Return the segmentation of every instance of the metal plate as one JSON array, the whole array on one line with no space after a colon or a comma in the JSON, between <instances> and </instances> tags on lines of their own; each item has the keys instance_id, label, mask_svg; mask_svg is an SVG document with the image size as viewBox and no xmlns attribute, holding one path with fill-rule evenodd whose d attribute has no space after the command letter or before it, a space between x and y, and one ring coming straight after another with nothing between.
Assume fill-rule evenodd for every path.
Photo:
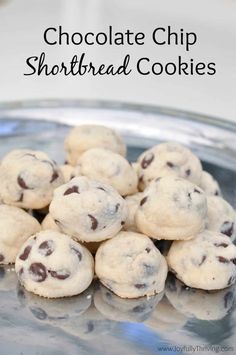
<instances>
[{"instance_id":1,"label":"metal plate","mask_svg":"<svg viewBox=\"0 0 236 355\"><path fill-rule=\"evenodd\" d=\"M0 267L0 354L118 354L186 354L199 353L204 354L219 353L236 354L236 309L232 307L234 296L234 288L213 292L206 292L187 288L169 276L166 286L165 294L148 299L123 300L117 297L96 282L83 294L69 299L47 300L29 293L18 285L13 267ZM128 145L128 158L132 161L146 148L161 141L170 140L178 141L190 147L201 157L205 169L214 174L220 183L225 198L236 207L236 126L228 122L184 112L176 112L161 108L103 103L99 102L72 102L44 102L18 103L0 106L0 159L8 151L14 148L27 148L38 149L48 152L50 156L59 162L63 162L63 139L69 129L68 125L74 125L84 123L99 123L115 128L122 134Z\"/></svg>"}]
</instances>

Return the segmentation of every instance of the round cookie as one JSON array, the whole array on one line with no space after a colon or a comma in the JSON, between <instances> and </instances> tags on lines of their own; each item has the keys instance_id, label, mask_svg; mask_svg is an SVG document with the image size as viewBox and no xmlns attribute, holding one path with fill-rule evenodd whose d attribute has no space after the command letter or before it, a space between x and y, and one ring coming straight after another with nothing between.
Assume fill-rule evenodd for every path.
<instances>
[{"instance_id":1,"label":"round cookie","mask_svg":"<svg viewBox=\"0 0 236 355\"><path fill-rule=\"evenodd\" d=\"M79 165L75 167L68 164L63 164L65 165L60 165L59 167L62 173L64 180L65 183L69 182L71 179L77 176L80 176L81 174Z\"/></svg>"},{"instance_id":2,"label":"round cookie","mask_svg":"<svg viewBox=\"0 0 236 355\"><path fill-rule=\"evenodd\" d=\"M234 285L228 288L222 290L212 291L208 291L191 288L185 285L180 281L170 274L167 279L165 293L171 304L180 312L189 318L195 318L203 320L217 320L221 319L227 315L232 307L234 298Z\"/></svg>"},{"instance_id":3,"label":"round cookie","mask_svg":"<svg viewBox=\"0 0 236 355\"><path fill-rule=\"evenodd\" d=\"M19 208L14 206L0 205L0 231L1 229L0 238L0 264L5 264L14 263L16 256L24 242L31 236L41 230L40 225L36 219L23 210Z\"/></svg>"},{"instance_id":4,"label":"round cookie","mask_svg":"<svg viewBox=\"0 0 236 355\"><path fill-rule=\"evenodd\" d=\"M62 174L56 163L49 158L44 152L22 149L24 150L16 150L12 151L3 158L0 168L0 181L1 179L0 194L4 203L28 209L40 209L46 207L51 201L53 193L53 190L64 182Z\"/></svg>"},{"instance_id":5,"label":"round cookie","mask_svg":"<svg viewBox=\"0 0 236 355\"><path fill-rule=\"evenodd\" d=\"M94 301L96 308L107 318L119 322L142 322L148 318L149 318L156 306L163 296L163 293L150 297L143 297L135 299L124 299L117 296L112 292L105 287L100 284L99 283L99 287L95 290Z\"/></svg>"},{"instance_id":6,"label":"round cookie","mask_svg":"<svg viewBox=\"0 0 236 355\"><path fill-rule=\"evenodd\" d=\"M216 232L204 230L193 239L185 241L174 241L171 246L167 256L167 261L170 269L176 276L180 280L190 287L206 290L216 290L225 288L233 284L236 278L236 247L227 236L225 236Z\"/></svg>"},{"instance_id":7,"label":"round cookie","mask_svg":"<svg viewBox=\"0 0 236 355\"><path fill-rule=\"evenodd\" d=\"M236 213L229 203L222 198L218 196L208 196L207 199L208 211L207 218L207 222L206 229L214 231L224 234L229 237L230 237L233 242L236 238Z\"/></svg>"},{"instance_id":8,"label":"round cookie","mask_svg":"<svg viewBox=\"0 0 236 355\"><path fill-rule=\"evenodd\" d=\"M15 267L20 283L29 291L44 297L51 298L63 297L76 295L82 292L89 286L92 281L94 273L94 263L93 258L89 251L78 243L73 240L68 236L52 230L47 230L39 233L27 240L20 250L16 260Z\"/></svg>"},{"instance_id":9,"label":"round cookie","mask_svg":"<svg viewBox=\"0 0 236 355\"><path fill-rule=\"evenodd\" d=\"M120 232L117 236L103 243L99 248L96 254L95 261L95 268L97 276L103 284L117 295L123 298L134 298L154 295L163 291L167 274L167 265L164 257L163 257L150 239L144 235L132 232Z\"/></svg>"},{"instance_id":10,"label":"round cookie","mask_svg":"<svg viewBox=\"0 0 236 355\"><path fill-rule=\"evenodd\" d=\"M138 165L139 187L142 192L148 185L149 185L151 181L157 178L171 175L172 176L184 178L197 185L199 185L201 180L202 168L200 160L187 148L178 143L172 142L167 142L155 146L141 154L141 155L138 159L139 167Z\"/></svg>"},{"instance_id":11,"label":"round cookie","mask_svg":"<svg viewBox=\"0 0 236 355\"><path fill-rule=\"evenodd\" d=\"M219 196L221 195L221 191L218 183L211 174L203 170L202 172L200 184L199 185L206 194L210 196Z\"/></svg>"},{"instance_id":12,"label":"round cookie","mask_svg":"<svg viewBox=\"0 0 236 355\"><path fill-rule=\"evenodd\" d=\"M205 193L200 188L188 181L180 178L171 176L167 177L159 178L152 182L148 188L144 191L144 195L136 212L135 219L139 230L143 233L155 239L166 239L170 240L187 239L193 238L194 235L204 229L205 225L207 210L207 205Z\"/></svg>"},{"instance_id":13,"label":"round cookie","mask_svg":"<svg viewBox=\"0 0 236 355\"><path fill-rule=\"evenodd\" d=\"M124 224L127 216L127 209L125 200L111 186L100 183L94 180L91 180L86 177L78 177L73 179L68 183L60 187L54 191L54 196L50 206L50 214L61 230L66 233L83 242L97 242L111 238L119 232Z\"/></svg>"},{"instance_id":14,"label":"round cookie","mask_svg":"<svg viewBox=\"0 0 236 355\"><path fill-rule=\"evenodd\" d=\"M129 196L128 196L125 198L128 210L128 215L125 223L123 229L127 231L139 232L135 219L135 215L141 200L143 197L143 193L136 193L136 194Z\"/></svg>"},{"instance_id":15,"label":"round cookie","mask_svg":"<svg viewBox=\"0 0 236 355\"><path fill-rule=\"evenodd\" d=\"M107 149L101 148L90 149L82 154L78 161L78 165L80 169L82 175L86 176L89 178L94 179L103 183L110 185L119 192L120 195L124 196L133 194L137 192L137 188L138 180L136 172L126 159L120 155L111 151Z\"/></svg>"},{"instance_id":16,"label":"round cookie","mask_svg":"<svg viewBox=\"0 0 236 355\"><path fill-rule=\"evenodd\" d=\"M68 163L75 166L79 157L86 151L92 148L103 148L108 149L123 156L127 155L126 154L126 147L120 136L113 130L107 127L102 126L98 125L81 125L72 129L68 135L65 140L65 147L67 158Z\"/></svg>"}]
</instances>

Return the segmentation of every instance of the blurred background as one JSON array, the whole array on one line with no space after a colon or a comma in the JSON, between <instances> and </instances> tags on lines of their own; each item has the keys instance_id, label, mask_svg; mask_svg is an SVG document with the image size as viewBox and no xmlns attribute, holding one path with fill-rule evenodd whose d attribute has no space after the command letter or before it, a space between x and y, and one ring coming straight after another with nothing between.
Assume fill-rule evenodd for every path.
<instances>
[{"instance_id":1,"label":"blurred background","mask_svg":"<svg viewBox=\"0 0 236 355\"><path fill-rule=\"evenodd\" d=\"M230 120L236 120L236 0L200 0L196 1L182 0L148 0L144 1L134 0L29 0L0 0L0 102L33 99L67 99L98 99L158 105L212 115ZM171 25L176 30L183 28L189 31L195 31L198 36L198 42L188 54L178 46L165 46L161 49L149 41L143 46L116 47L102 46L96 46L86 47L86 54L96 62L116 62L129 52L134 60L142 56L148 56L151 60L164 62L173 61L178 55L182 55L186 58L193 58L197 61L216 62L217 72L216 76L194 76L190 77L174 76L141 76L136 74L126 77L93 77L89 76L79 77L50 77L22 76L26 69L25 61L27 57L46 52L49 63L57 63L68 60L75 54L81 53L85 48L78 46L47 46L43 41L43 32L48 27L55 27L61 25L68 31L105 31L110 24L117 31L124 31L128 28L134 31L142 31L149 35L155 27Z\"/></svg>"}]
</instances>

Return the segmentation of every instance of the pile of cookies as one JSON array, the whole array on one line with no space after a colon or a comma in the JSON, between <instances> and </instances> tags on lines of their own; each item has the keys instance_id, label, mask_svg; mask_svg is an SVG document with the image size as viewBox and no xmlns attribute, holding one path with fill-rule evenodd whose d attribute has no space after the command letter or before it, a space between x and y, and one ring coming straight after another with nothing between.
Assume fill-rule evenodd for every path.
<instances>
[{"instance_id":1,"label":"pile of cookies","mask_svg":"<svg viewBox=\"0 0 236 355\"><path fill-rule=\"evenodd\" d=\"M232 285L236 278L236 248L233 243L236 236L236 217L234 209L222 198L220 188L216 180L208 173L202 170L201 162L190 150L177 143L170 142L160 144L144 152L136 162L130 163L126 160L126 147L120 136L110 128L93 125L83 125L72 129L64 141L68 164L59 166L43 152L28 150L14 150L3 157L0 167L0 223L1 227L0 244L0 264L15 263L15 268L19 281L27 290L44 297L53 298L77 295L87 289L96 274L103 285L122 298L133 298L156 295L164 290L168 270L172 271L178 279L188 286L205 290L214 290L223 289ZM161 253L158 247L159 241L165 240L171 244L170 248ZM42 215L46 215L41 223L35 218Z\"/></svg>"}]
</instances>

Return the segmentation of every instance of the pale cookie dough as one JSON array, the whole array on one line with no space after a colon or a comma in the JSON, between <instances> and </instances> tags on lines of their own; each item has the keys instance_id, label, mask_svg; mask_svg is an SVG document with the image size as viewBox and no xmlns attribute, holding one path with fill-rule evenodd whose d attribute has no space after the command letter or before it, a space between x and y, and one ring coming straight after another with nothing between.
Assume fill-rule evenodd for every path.
<instances>
[{"instance_id":1,"label":"pale cookie dough","mask_svg":"<svg viewBox=\"0 0 236 355\"><path fill-rule=\"evenodd\" d=\"M216 232L206 230L197 235L194 239L186 241L174 241L167 256L167 260L170 270L174 272L177 278L184 282L187 286L207 290L214 290L226 288L234 283L236 278L236 247L227 236L225 236Z\"/></svg>"},{"instance_id":2,"label":"pale cookie dough","mask_svg":"<svg viewBox=\"0 0 236 355\"><path fill-rule=\"evenodd\" d=\"M167 265L164 257L163 257L150 239L144 235L131 232L120 232L117 236L103 243L99 248L96 254L95 263L95 268L97 276L103 284L117 295L123 298L134 298L154 295L163 291L167 274Z\"/></svg>"},{"instance_id":3,"label":"pale cookie dough","mask_svg":"<svg viewBox=\"0 0 236 355\"><path fill-rule=\"evenodd\" d=\"M44 152L29 150L13 150L3 158L0 168L0 181L1 179L0 194L4 202L4 203L28 209L40 209L46 207L51 201L53 193L53 190L64 182L62 174L59 168L54 161L51 160Z\"/></svg>"},{"instance_id":4,"label":"pale cookie dough","mask_svg":"<svg viewBox=\"0 0 236 355\"><path fill-rule=\"evenodd\" d=\"M136 194L129 196L128 195L125 199L127 204L128 211L128 215L124 226L123 229L127 231L139 232L135 219L135 215L141 200L143 197L143 193L136 193Z\"/></svg>"},{"instance_id":5,"label":"pale cookie dough","mask_svg":"<svg viewBox=\"0 0 236 355\"><path fill-rule=\"evenodd\" d=\"M90 149L82 154L78 161L78 165L81 171L81 175L86 176L89 178L94 179L103 183L110 185L118 191L120 195L124 196L133 194L137 192L137 188L138 180L136 172L126 159L120 155L111 151L107 149L101 148Z\"/></svg>"},{"instance_id":6,"label":"pale cookie dough","mask_svg":"<svg viewBox=\"0 0 236 355\"><path fill-rule=\"evenodd\" d=\"M232 307L234 298L234 285L228 288L222 290L212 291L199 290L186 286L180 281L170 274L167 279L165 293L172 305L180 312L189 318L195 318L203 320L217 320L221 319L227 315Z\"/></svg>"},{"instance_id":7,"label":"pale cookie dough","mask_svg":"<svg viewBox=\"0 0 236 355\"><path fill-rule=\"evenodd\" d=\"M17 257L15 267L20 283L29 291L44 297L51 298L63 297L76 295L82 292L89 286L93 279L94 273L94 263L93 258L89 251L78 243L73 240L68 236L52 230L43 231L28 239L22 247Z\"/></svg>"},{"instance_id":8,"label":"pale cookie dough","mask_svg":"<svg viewBox=\"0 0 236 355\"><path fill-rule=\"evenodd\" d=\"M229 203L222 198L218 196L210 196L207 198L208 212L206 229L222 233L229 237L233 242L236 238L236 213Z\"/></svg>"},{"instance_id":9,"label":"pale cookie dough","mask_svg":"<svg viewBox=\"0 0 236 355\"><path fill-rule=\"evenodd\" d=\"M134 299L124 299L117 296L112 292L105 287L100 284L99 285L96 290L94 297L94 302L96 307L103 315L109 319L119 322L142 322L150 317L157 304L161 299L163 297L163 293L158 294L151 297L142 297Z\"/></svg>"},{"instance_id":10,"label":"pale cookie dough","mask_svg":"<svg viewBox=\"0 0 236 355\"><path fill-rule=\"evenodd\" d=\"M200 182L199 187L201 187L207 195L212 196L219 196L221 195L221 191L218 183L211 174L205 171L202 171L201 181Z\"/></svg>"},{"instance_id":11,"label":"pale cookie dough","mask_svg":"<svg viewBox=\"0 0 236 355\"><path fill-rule=\"evenodd\" d=\"M78 166L75 167L68 164L63 164L65 165L60 165L59 167L63 175L64 181L66 183L70 181L73 178L81 175L80 167Z\"/></svg>"},{"instance_id":12,"label":"pale cookie dough","mask_svg":"<svg viewBox=\"0 0 236 355\"><path fill-rule=\"evenodd\" d=\"M136 212L135 219L139 230L143 233L153 238L158 239L179 240L193 238L194 235L204 229L207 211L206 195L199 187L184 179L183 179L171 176L167 177L159 178L152 182L148 188L144 191L144 195Z\"/></svg>"},{"instance_id":13,"label":"pale cookie dough","mask_svg":"<svg viewBox=\"0 0 236 355\"><path fill-rule=\"evenodd\" d=\"M68 135L65 140L65 148L67 155L67 160L69 164L75 166L79 157L86 151L92 148L103 148L108 149L123 156L127 155L126 154L126 147L120 136L113 130L107 127L96 125L81 125L72 129Z\"/></svg>"},{"instance_id":14,"label":"pale cookie dough","mask_svg":"<svg viewBox=\"0 0 236 355\"><path fill-rule=\"evenodd\" d=\"M49 213L44 219L41 224L42 230L46 230L51 229L51 230L60 231L60 229L53 219ZM97 250L101 243L102 242L79 242L84 246L94 255L95 255Z\"/></svg>"},{"instance_id":15,"label":"pale cookie dough","mask_svg":"<svg viewBox=\"0 0 236 355\"><path fill-rule=\"evenodd\" d=\"M60 187L54 191L54 196L50 206L50 214L59 227L61 231L70 235L82 242L97 242L111 238L119 232L124 224L127 216L127 209L125 200L111 186L103 184L94 180L91 180L86 177L78 177L73 179L68 183Z\"/></svg>"},{"instance_id":16,"label":"pale cookie dough","mask_svg":"<svg viewBox=\"0 0 236 355\"><path fill-rule=\"evenodd\" d=\"M24 242L31 236L41 230L40 225L36 219L23 210L17 207L4 205L0 205L0 231L1 229L0 238L0 264L5 264L14 263L16 256Z\"/></svg>"},{"instance_id":17,"label":"pale cookie dough","mask_svg":"<svg viewBox=\"0 0 236 355\"><path fill-rule=\"evenodd\" d=\"M200 160L187 148L178 143L171 142L167 142L158 145L142 153L138 160L139 165L138 169L139 181L139 187L142 192L148 185L149 185L151 181L159 177L172 176L181 177L188 180L197 185L199 185L201 180L202 168Z\"/></svg>"}]
</instances>

